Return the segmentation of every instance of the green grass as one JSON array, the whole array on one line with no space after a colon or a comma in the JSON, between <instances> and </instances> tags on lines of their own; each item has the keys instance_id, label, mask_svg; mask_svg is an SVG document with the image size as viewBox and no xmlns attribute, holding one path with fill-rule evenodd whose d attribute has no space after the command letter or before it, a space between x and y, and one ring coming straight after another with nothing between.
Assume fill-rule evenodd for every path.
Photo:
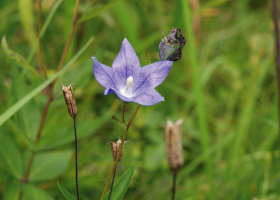
<instances>
[{"instance_id":1,"label":"green grass","mask_svg":"<svg viewBox=\"0 0 280 200\"><path fill-rule=\"evenodd\" d=\"M181 60L175 62L165 82L156 89L166 100L152 107L141 107L126 137L131 143L126 144L122 160L118 165L116 180L134 163L134 174L128 190L124 199L170 199L171 195L172 175L166 160L163 123L170 117L173 121L183 117L182 138L185 163L178 173L176 199L185 200L251 200L255 197L264 200L280 200L279 146L276 79L274 57L274 36L269 2L258 0L238 0L234 1L216 0L200 0L200 9L192 10L187 1L180 0L170 1L151 0L135 1L122 1L84 22L78 24L65 63L71 64L61 75L54 88L53 99L46 120L39 146L33 144L47 98L45 88L53 77L58 76L56 70L71 27L75 2L64 0L54 8L55 1L47 0L43 2L42 17L42 26L44 30L42 37L42 45L43 59L49 79L44 81L7 56L1 47L0 52L1 66L0 81L0 134L6 134L12 144L10 155L20 155L22 159L22 167L25 172L31 149L47 153L74 150L74 134L71 130L73 125L67 111L61 90L61 83L68 85L72 83L79 112L77 119L77 126L79 157L79 182L80 196L82 200L99 199L113 164L111 149L107 142L116 141L124 132L115 121L105 118L116 98L114 94L103 96L104 88L97 83L92 73L92 56L96 57L101 62L110 66L120 49L122 40L126 38L131 42L143 66L145 62L146 47L150 48L151 62L159 61L158 48L161 37L160 26L166 36L173 27L180 27L187 40ZM23 56L34 69L38 69L38 52L34 47L37 39L25 34L28 20L34 22L27 30L37 33L38 10L34 2L25 10L16 3L4 0L0 4L0 37L5 36L10 49ZM45 191L55 199L64 199L57 186L57 181L72 194L76 194L75 187L75 159L71 157L64 172L54 178L30 183L40 192ZM8 175L10 170L0 156L0 199L17 195L21 187L12 188L11 184L20 182L12 175ZM91 0L80 2L79 17L89 7ZM133 102L127 105L126 120L128 120L136 106ZM79 57L75 57L93 35L94 40ZM192 19L200 19L198 29L194 30ZM109 1L96 1L95 5L108 5ZM120 115L121 111L119 106L115 114ZM25 11L32 10L26 17Z\"/></svg>"}]
</instances>

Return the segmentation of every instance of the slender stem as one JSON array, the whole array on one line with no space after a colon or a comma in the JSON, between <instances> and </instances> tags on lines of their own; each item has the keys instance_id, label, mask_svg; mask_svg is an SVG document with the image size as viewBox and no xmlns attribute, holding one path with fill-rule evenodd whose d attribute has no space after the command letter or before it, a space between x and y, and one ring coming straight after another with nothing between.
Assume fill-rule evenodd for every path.
<instances>
[{"instance_id":1,"label":"slender stem","mask_svg":"<svg viewBox=\"0 0 280 200\"><path fill-rule=\"evenodd\" d=\"M42 5L41 7L42 0L39 0L38 3L38 38L39 48L38 52L39 62L39 67L41 72L45 78L47 78L46 71L43 61L42 54L42 50L41 39L40 35L41 29L41 11Z\"/></svg>"},{"instance_id":2,"label":"slender stem","mask_svg":"<svg viewBox=\"0 0 280 200\"><path fill-rule=\"evenodd\" d=\"M125 139L126 139L126 136L130 126L134 119L141 105L138 105L133 114L127 126L127 128L124 133L121 144L120 145L118 153L113 166L110 173L109 177L107 181L101 197L100 200L103 200L108 187L111 179L112 177L117 164L123 147Z\"/></svg>"},{"instance_id":3,"label":"slender stem","mask_svg":"<svg viewBox=\"0 0 280 200\"><path fill-rule=\"evenodd\" d=\"M277 0L272 0L273 17L274 27L275 35L275 39L276 57L276 69L277 73L278 87L278 124L280 128L280 46L279 33L278 16L278 9ZM279 140L280 138L280 131L279 133Z\"/></svg>"},{"instance_id":4,"label":"slender stem","mask_svg":"<svg viewBox=\"0 0 280 200\"><path fill-rule=\"evenodd\" d=\"M32 165L33 159L34 161L35 152L32 152L28 163L27 169L25 173L24 179L22 181L23 183L27 183L28 181L28 176Z\"/></svg>"},{"instance_id":5,"label":"slender stem","mask_svg":"<svg viewBox=\"0 0 280 200\"><path fill-rule=\"evenodd\" d=\"M175 199L176 185L177 171L177 169L174 169L173 172L173 185L171 190L172 194L172 198L170 199L174 200Z\"/></svg>"},{"instance_id":6,"label":"slender stem","mask_svg":"<svg viewBox=\"0 0 280 200\"><path fill-rule=\"evenodd\" d=\"M80 0L76 0L75 9L74 14L73 21L69 36L68 37L67 43L66 44L60 61L59 64L57 71L59 71L62 67L63 65L68 51L71 41L75 28L77 20L78 8L78 7Z\"/></svg>"},{"instance_id":7,"label":"slender stem","mask_svg":"<svg viewBox=\"0 0 280 200\"><path fill-rule=\"evenodd\" d=\"M77 19L78 8L80 0L76 0L73 23L71 29L67 42L67 43L64 49L63 54L59 63L57 70L58 71L61 69L64 63L66 55L68 51L69 47L72 37L75 27ZM40 139L43 128L48 111L52 98L53 88L56 81L56 79L49 85L48 89L49 89L48 95L48 99L46 104L44 108L43 115L40 124L36 139L37 144L38 143ZM36 152L32 152L31 157L30 157L28 166L25 173L25 178L24 176L23 182L26 183L28 182L28 178L31 166ZM20 200L22 195L20 195L19 200Z\"/></svg>"},{"instance_id":8,"label":"slender stem","mask_svg":"<svg viewBox=\"0 0 280 200\"><path fill-rule=\"evenodd\" d=\"M122 122L125 123L124 115L125 109L125 105L123 105L122 108Z\"/></svg>"},{"instance_id":9,"label":"slender stem","mask_svg":"<svg viewBox=\"0 0 280 200\"><path fill-rule=\"evenodd\" d=\"M138 105L133 114L128 124L127 125L127 130L128 130L137 113L141 105Z\"/></svg>"},{"instance_id":10,"label":"slender stem","mask_svg":"<svg viewBox=\"0 0 280 200\"><path fill-rule=\"evenodd\" d=\"M111 185L111 187L108 200L110 200L111 195L113 188L115 176L116 172L117 166L116 166L114 171L113 178Z\"/></svg>"},{"instance_id":11,"label":"slender stem","mask_svg":"<svg viewBox=\"0 0 280 200\"><path fill-rule=\"evenodd\" d=\"M53 84L52 82L51 85L47 88L49 89L48 92L48 97L46 105L45 105L42 117L38 131L36 139L37 144L38 143L40 139L43 128L46 118L48 111L48 109L52 100Z\"/></svg>"},{"instance_id":12,"label":"slender stem","mask_svg":"<svg viewBox=\"0 0 280 200\"><path fill-rule=\"evenodd\" d=\"M90 7L92 7L94 5L95 1L96 0L92 0Z\"/></svg>"},{"instance_id":13,"label":"slender stem","mask_svg":"<svg viewBox=\"0 0 280 200\"><path fill-rule=\"evenodd\" d=\"M77 150L77 141L76 126L76 119L74 116L73 121L74 119L74 123L75 139L75 152L76 168L76 182L77 198L78 200L80 199L79 196L78 181L78 165Z\"/></svg>"}]
</instances>

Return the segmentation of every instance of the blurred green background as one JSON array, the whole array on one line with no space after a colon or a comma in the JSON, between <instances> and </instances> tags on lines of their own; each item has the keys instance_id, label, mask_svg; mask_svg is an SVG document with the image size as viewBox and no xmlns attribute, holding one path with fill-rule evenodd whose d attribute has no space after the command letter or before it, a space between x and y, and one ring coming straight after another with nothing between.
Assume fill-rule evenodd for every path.
<instances>
[{"instance_id":1,"label":"blurred green background","mask_svg":"<svg viewBox=\"0 0 280 200\"><path fill-rule=\"evenodd\" d=\"M30 53L37 39L38 17L38 1L28 0L20 0L14 1L0 0L0 37L6 36L6 40L11 50L23 56L27 63L12 59L4 51L5 47L0 49L1 70L0 77L0 125L0 199L9 200L18 198L21 190L23 199L39 199L33 195L38 192L46 199L64 199L57 186L57 181L75 196L75 170L73 121L68 114L61 90L61 84L68 85L72 83L79 112L77 119L80 199L99 199L113 164L110 145L106 142L117 141L123 134L123 130L111 117L114 111L118 116L122 111L116 102L116 94L103 95L104 89L95 79L92 72L93 56L109 67L120 50L122 39L127 38L134 48L143 67L145 63L146 48L150 49L152 62L159 61L158 46L162 38L159 26L167 36L173 27L181 28L187 40L181 60L174 62L167 79L156 89L166 100L151 107L141 107L128 133L127 140L132 141L125 146L122 160L118 165L116 179L119 179L133 162L135 166L134 175L124 199L171 199L172 174L166 161L163 123L169 118L175 121L183 117L182 135L183 151L185 163L178 173L176 199L189 200L280 200L280 177L277 96L274 56L274 36L270 1L256 0L178 0L106 1L96 0L93 5L95 16L77 24L66 59L65 64L69 62L93 35L94 40L58 79L54 87L53 97L39 143L34 143L47 99L47 84L26 104L19 104L19 110L9 118L6 111L31 92L45 81L26 67L28 62L33 69L39 70L38 47L32 57ZM48 77L54 76L72 25L75 0L43 0L42 5L42 26L46 28L41 40L42 48L42 58ZM32 151L36 151L35 157L28 179L28 184L21 184ZM92 0L81 0L78 12L78 19L91 8ZM136 107L136 103L129 103L126 112L127 121Z\"/></svg>"}]
</instances>

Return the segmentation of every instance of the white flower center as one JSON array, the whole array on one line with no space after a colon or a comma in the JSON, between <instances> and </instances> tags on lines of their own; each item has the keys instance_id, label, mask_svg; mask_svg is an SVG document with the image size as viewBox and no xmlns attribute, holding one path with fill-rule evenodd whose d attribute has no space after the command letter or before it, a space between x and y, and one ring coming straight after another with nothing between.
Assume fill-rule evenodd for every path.
<instances>
[{"instance_id":1,"label":"white flower center","mask_svg":"<svg viewBox=\"0 0 280 200\"><path fill-rule=\"evenodd\" d=\"M132 87L133 81L133 77L131 76L127 78L126 84L125 88L123 88L120 90L123 95L129 98L131 98L133 96L132 93L131 89Z\"/></svg>"},{"instance_id":2,"label":"white flower center","mask_svg":"<svg viewBox=\"0 0 280 200\"><path fill-rule=\"evenodd\" d=\"M126 84L126 88L128 91L131 87L133 82L133 79L131 75L127 80Z\"/></svg>"}]
</instances>

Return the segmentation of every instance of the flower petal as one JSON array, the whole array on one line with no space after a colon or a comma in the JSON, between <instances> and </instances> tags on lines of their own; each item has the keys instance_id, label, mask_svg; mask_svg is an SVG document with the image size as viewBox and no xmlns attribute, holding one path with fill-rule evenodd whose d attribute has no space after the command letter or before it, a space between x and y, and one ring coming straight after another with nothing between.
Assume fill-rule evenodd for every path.
<instances>
[{"instance_id":1,"label":"flower petal","mask_svg":"<svg viewBox=\"0 0 280 200\"><path fill-rule=\"evenodd\" d=\"M115 93L115 90L111 88L106 88L104 92L104 95L109 95L107 94Z\"/></svg>"},{"instance_id":2,"label":"flower petal","mask_svg":"<svg viewBox=\"0 0 280 200\"><path fill-rule=\"evenodd\" d=\"M173 61L160 61L143 67L142 69L141 67L140 73L135 77L133 77L134 79L132 87L132 93L136 96L143 94L147 90L149 90L149 88L154 88L161 84L165 79L169 72L172 66Z\"/></svg>"},{"instance_id":3,"label":"flower petal","mask_svg":"<svg viewBox=\"0 0 280 200\"><path fill-rule=\"evenodd\" d=\"M121 49L117 56L112 65L113 70L114 70L117 83L117 84L119 88L127 86L126 85L126 81L128 77L132 76L133 77L137 75L135 74L138 74L141 67L139 60L133 48L126 38L125 38L122 43Z\"/></svg>"},{"instance_id":4,"label":"flower petal","mask_svg":"<svg viewBox=\"0 0 280 200\"><path fill-rule=\"evenodd\" d=\"M140 104L140 105L149 106L156 104L162 101L164 101L164 98L154 89L150 89L149 91L138 96L133 99L133 102Z\"/></svg>"},{"instance_id":5,"label":"flower petal","mask_svg":"<svg viewBox=\"0 0 280 200\"><path fill-rule=\"evenodd\" d=\"M121 94L118 89L110 88L106 88L104 92L104 95L107 95L113 93L117 94L117 95L122 101L129 102L130 102L134 99L126 97Z\"/></svg>"},{"instance_id":6,"label":"flower petal","mask_svg":"<svg viewBox=\"0 0 280 200\"><path fill-rule=\"evenodd\" d=\"M93 59L94 63L93 68L93 72L96 79L103 87L108 88L116 88L115 82L114 72L112 68L105 65L97 61L97 60L94 56Z\"/></svg>"}]
</instances>

